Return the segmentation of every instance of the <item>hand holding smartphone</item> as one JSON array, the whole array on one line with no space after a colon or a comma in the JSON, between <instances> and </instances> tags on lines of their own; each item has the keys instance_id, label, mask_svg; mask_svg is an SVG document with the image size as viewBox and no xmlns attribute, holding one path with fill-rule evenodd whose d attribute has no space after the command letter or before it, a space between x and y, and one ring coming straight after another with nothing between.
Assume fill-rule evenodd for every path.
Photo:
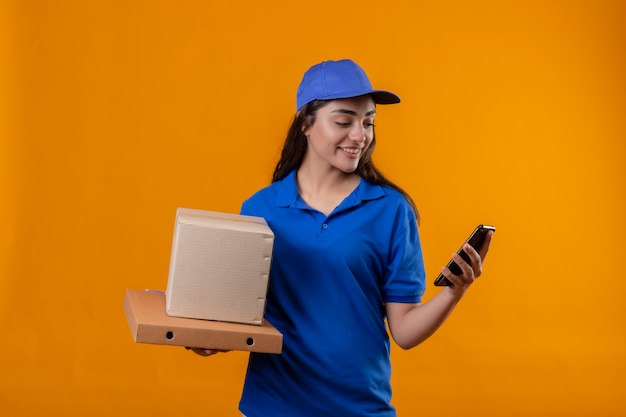
<instances>
[{"instance_id":1,"label":"hand holding smartphone","mask_svg":"<svg viewBox=\"0 0 626 417\"><path fill-rule=\"evenodd\" d=\"M466 242L467 243L479 252L485 240L486 236L489 231L495 232L496 228L494 226L484 225L478 225L476 228L457 252L467 263L471 264L471 260L467 254L462 248ZM436 279L433 285L440 286L449 286L452 284L441 272ZM460 275L462 272L459 266L452 259L447 266L454 275Z\"/></svg>"}]
</instances>

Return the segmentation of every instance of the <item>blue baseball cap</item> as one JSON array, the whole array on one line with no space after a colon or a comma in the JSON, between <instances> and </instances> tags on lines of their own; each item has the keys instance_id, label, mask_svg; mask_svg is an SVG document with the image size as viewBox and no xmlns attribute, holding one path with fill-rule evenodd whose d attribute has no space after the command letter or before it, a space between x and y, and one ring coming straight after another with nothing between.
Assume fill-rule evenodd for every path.
<instances>
[{"instance_id":1,"label":"blue baseball cap","mask_svg":"<svg viewBox=\"0 0 626 417\"><path fill-rule=\"evenodd\" d=\"M304 106L314 100L327 100L349 98L365 95L370 95L376 104L394 104L400 102L400 98L392 92L373 89L371 84L364 70L352 60L346 59L335 61L325 61L313 66L306 71L298 88L296 102L298 111Z\"/></svg>"}]
</instances>

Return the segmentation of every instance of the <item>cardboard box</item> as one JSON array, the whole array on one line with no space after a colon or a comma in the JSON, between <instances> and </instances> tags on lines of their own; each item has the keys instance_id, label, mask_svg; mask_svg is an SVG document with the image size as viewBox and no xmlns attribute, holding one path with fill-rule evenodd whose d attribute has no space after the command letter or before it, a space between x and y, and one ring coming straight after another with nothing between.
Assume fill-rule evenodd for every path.
<instances>
[{"instance_id":1,"label":"cardboard box","mask_svg":"<svg viewBox=\"0 0 626 417\"><path fill-rule=\"evenodd\" d=\"M213 349L236 350L269 353L282 353L282 336L267 320L261 325L251 325L195 319L183 318L168 316L165 309L165 294L161 292L129 290L125 293L124 308L127 320L135 342L153 344L181 346Z\"/></svg>"},{"instance_id":2,"label":"cardboard box","mask_svg":"<svg viewBox=\"0 0 626 417\"><path fill-rule=\"evenodd\" d=\"M167 314L172 316L260 325L263 320L274 239L274 235L263 218L198 210L180 208L177 210L166 297Z\"/></svg>"}]
</instances>

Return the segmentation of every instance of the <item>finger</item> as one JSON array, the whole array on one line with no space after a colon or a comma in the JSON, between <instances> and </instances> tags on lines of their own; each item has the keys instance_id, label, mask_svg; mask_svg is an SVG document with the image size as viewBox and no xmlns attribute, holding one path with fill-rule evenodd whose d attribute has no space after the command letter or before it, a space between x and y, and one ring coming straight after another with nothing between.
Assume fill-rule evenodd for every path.
<instances>
[{"instance_id":1,"label":"finger","mask_svg":"<svg viewBox=\"0 0 626 417\"><path fill-rule=\"evenodd\" d=\"M196 354L205 357L213 355L217 353L217 350L200 348L196 348L186 347L187 350L190 350Z\"/></svg>"},{"instance_id":2,"label":"finger","mask_svg":"<svg viewBox=\"0 0 626 417\"><path fill-rule=\"evenodd\" d=\"M472 282L474 278L474 271L471 265L466 262L458 253L453 253L452 257L456 264L458 265L462 272L462 275L459 276L463 281L468 282Z\"/></svg>"},{"instance_id":3,"label":"finger","mask_svg":"<svg viewBox=\"0 0 626 417\"><path fill-rule=\"evenodd\" d=\"M463 249L470 259L471 265L472 266L476 266L480 267L482 263L482 259L478 251L470 245L468 244L464 244Z\"/></svg>"},{"instance_id":4,"label":"finger","mask_svg":"<svg viewBox=\"0 0 626 417\"><path fill-rule=\"evenodd\" d=\"M493 231L489 231L485 237L485 239L479 251L480 256L484 263L485 256L486 257L490 247L492 238L494 232Z\"/></svg>"},{"instance_id":5,"label":"finger","mask_svg":"<svg viewBox=\"0 0 626 417\"><path fill-rule=\"evenodd\" d=\"M470 265L473 271L474 278L478 278L482 272L482 261L481 257L477 251L473 247L466 243L462 249L466 252L470 259L471 263Z\"/></svg>"},{"instance_id":6,"label":"finger","mask_svg":"<svg viewBox=\"0 0 626 417\"><path fill-rule=\"evenodd\" d=\"M460 275L456 275L451 272L450 269L445 266L444 265L441 269L441 273L449 280L453 287L456 286L463 286L464 283Z\"/></svg>"}]
</instances>

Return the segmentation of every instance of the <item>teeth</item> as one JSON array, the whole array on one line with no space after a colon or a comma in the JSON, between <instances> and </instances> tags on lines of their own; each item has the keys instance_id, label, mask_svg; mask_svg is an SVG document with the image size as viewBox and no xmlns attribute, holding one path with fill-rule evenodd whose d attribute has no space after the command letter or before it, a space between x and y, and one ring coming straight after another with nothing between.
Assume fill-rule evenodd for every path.
<instances>
[{"instance_id":1,"label":"teeth","mask_svg":"<svg viewBox=\"0 0 626 417\"><path fill-rule=\"evenodd\" d=\"M353 154L357 154L359 151L359 149L349 148L340 148L344 151Z\"/></svg>"}]
</instances>

